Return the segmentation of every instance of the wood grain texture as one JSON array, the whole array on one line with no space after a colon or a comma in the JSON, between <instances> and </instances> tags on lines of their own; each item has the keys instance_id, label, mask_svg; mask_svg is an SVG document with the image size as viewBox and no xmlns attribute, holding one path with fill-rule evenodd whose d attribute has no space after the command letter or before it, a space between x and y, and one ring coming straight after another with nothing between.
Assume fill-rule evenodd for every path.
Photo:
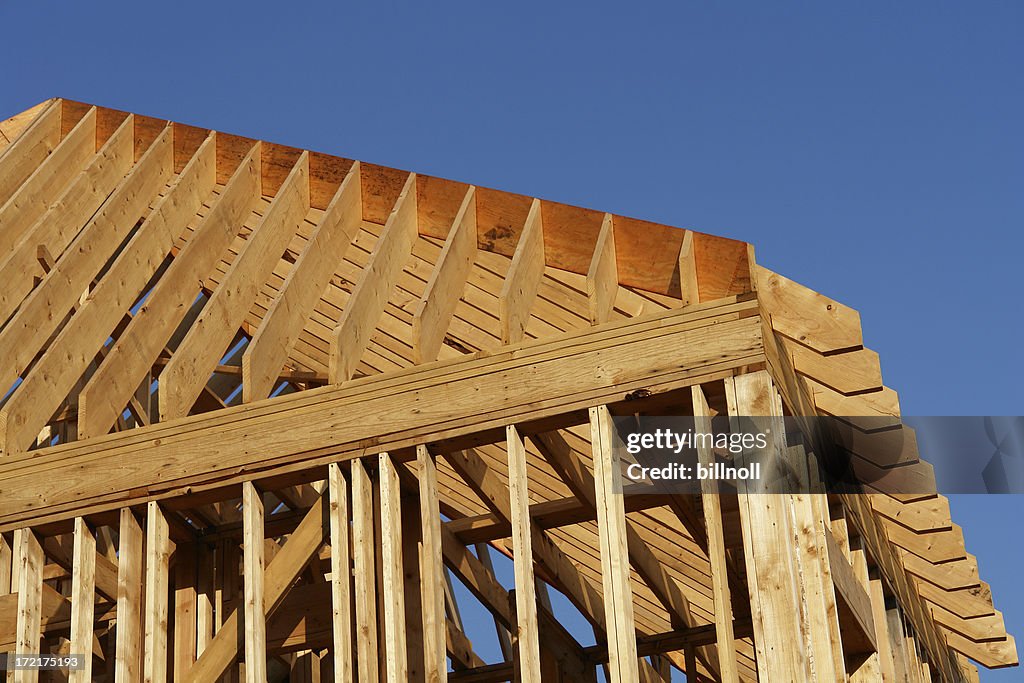
<instances>
[{"instance_id":1,"label":"wood grain texture","mask_svg":"<svg viewBox=\"0 0 1024 683\"><path fill-rule=\"evenodd\" d=\"M187 415L237 332L253 302L287 246L299 222L303 220L309 207L309 177L308 154L302 154L257 226L249 236L221 282L160 375L159 413L162 421Z\"/></svg>"},{"instance_id":2,"label":"wood grain texture","mask_svg":"<svg viewBox=\"0 0 1024 683\"><path fill-rule=\"evenodd\" d=\"M417 234L416 175L410 173L380 236L371 253L367 266L363 269L331 338L330 351L330 381L335 384L351 379L372 336L397 279L411 253Z\"/></svg>"}]
</instances>

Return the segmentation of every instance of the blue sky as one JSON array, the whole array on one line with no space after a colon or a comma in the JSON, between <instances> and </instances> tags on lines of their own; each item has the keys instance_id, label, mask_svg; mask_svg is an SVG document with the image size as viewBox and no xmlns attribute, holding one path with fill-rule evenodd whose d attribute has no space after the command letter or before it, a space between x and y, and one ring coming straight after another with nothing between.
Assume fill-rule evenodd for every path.
<instances>
[{"instance_id":1,"label":"blue sky","mask_svg":"<svg viewBox=\"0 0 1024 683\"><path fill-rule=\"evenodd\" d=\"M907 414L1021 414L1021 262L1024 207L1024 5L1016 2L938 3L487 3L454 1L420 3L345 3L0 3L1 115L13 114L47 97L63 96L752 241L761 263L860 310L867 345L880 353L887 383L897 388ZM1020 516L1020 498L964 498L951 504L1012 631L1024 635L1024 605L1016 582L1023 560L1019 543L1006 543L1006 521ZM1015 672L983 675L985 681L1017 680Z\"/></svg>"}]
</instances>

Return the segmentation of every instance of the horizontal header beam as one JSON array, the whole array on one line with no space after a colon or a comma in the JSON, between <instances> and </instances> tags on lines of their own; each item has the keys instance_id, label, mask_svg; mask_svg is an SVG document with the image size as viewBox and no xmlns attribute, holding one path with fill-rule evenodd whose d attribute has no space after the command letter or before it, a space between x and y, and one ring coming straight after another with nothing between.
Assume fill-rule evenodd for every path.
<instances>
[{"instance_id":1,"label":"horizontal header beam","mask_svg":"<svg viewBox=\"0 0 1024 683\"><path fill-rule=\"evenodd\" d=\"M74 517L160 499L235 486L242 482L289 475L372 452L394 451L429 442L438 451L501 438L507 424L527 426L600 404L616 404L640 388L655 394L726 376L764 362L758 302L727 299L622 323L601 326L554 341L508 347L501 352L430 364L192 417L5 458L0 465L0 530L67 520Z\"/></svg>"}]
</instances>

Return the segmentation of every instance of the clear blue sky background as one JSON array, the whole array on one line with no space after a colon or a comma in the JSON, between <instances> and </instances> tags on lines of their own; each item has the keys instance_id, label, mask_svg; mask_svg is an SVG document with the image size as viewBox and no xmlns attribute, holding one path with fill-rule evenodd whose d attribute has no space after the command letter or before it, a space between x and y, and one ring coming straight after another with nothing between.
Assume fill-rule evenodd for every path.
<instances>
[{"instance_id":1,"label":"clear blue sky background","mask_svg":"<svg viewBox=\"0 0 1024 683\"><path fill-rule=\"evenodd\" d=\"M860 310L866 343L880 353L887 383L900 390L904 412L915 414L1021 414L1021 280L1024 204L1024 5L1018 2L784 3L403 3L37 2L1 2L0 114L13 114L47 97L63 96L752 241L760 262ZM1019 497L954 499L952 507L1012 632L1024 636L1024 606L1017 581L1024 561L1018 537ZM982 675L985 681L1019 680L1018 670Z\"/></svg>"}]
</instances>

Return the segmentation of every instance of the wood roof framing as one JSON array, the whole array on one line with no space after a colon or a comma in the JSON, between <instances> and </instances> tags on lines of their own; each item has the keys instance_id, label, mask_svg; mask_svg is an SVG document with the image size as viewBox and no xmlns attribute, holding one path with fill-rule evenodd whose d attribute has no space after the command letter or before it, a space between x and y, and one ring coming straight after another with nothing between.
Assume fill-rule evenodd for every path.
<instances>
[{"instance_id":1,"label":"wood roof framing","mask_svg":"<svg viewBox=\"0 0 1024 683\"><path fill-rule=\"evenodd\" d=\"M267 674L337 660L341 672L393 679L471 675L480 680L586 678L602 660L623 680L657 680L651 653L706 678L752 680L759 676L908 670L940 680L968 680L973 674L963 655L989 667L1016 664L1016 649L943 498L924 489L918 496L793 497L791 513L815 530L766 569L755 529L780 513L755 498L608 497L615 464L596 437L610 410L636 412L683 406L700 416L723 411L739 392L766 411L899 418L898 398L882 381L877 354L864 348L857 312L756 264L749 244L70 101L52 100L0 124L0 273L9 284L0 296L0 533L17 532L18 542L0 534L0 588L15 555L45 568L21 575L16 601L0 599L0 643L56 638L66 622L76 643L107 631L115 600L119 626L109 669L199 680L215 680L243 656L253 667L266 654ZM482 663L439 590L408 597L402 566L438 584L443 561L530 653L531 666ZM907 429L859 430L851 454L864 468L898 468L923 485L934 481ZM588 649L561 631L534 579L564 592L609 641ZM754 579L788 566L809 606L802 616L783 617L785 598ZM483 541L517 561L515 598L465 545ZM230 630L240 610L267 627L241 646ZM153 615L182 610L195 628L141 618L143 592ZM289 604L318 604L328 610L302 627L292 620ZM771 653L796 629L807 647L781 658ZM92 543L108 538L121 548L115 557L97 554ZM352 556L334 551L352 518ZM5 613L19 603L30 621L14 623ZM442 643L460 671L445 672ZM313 652L285 661L281 654L304 648ZM907 632L899 644L890 623Z\"/></svg>"}]
</instances>

